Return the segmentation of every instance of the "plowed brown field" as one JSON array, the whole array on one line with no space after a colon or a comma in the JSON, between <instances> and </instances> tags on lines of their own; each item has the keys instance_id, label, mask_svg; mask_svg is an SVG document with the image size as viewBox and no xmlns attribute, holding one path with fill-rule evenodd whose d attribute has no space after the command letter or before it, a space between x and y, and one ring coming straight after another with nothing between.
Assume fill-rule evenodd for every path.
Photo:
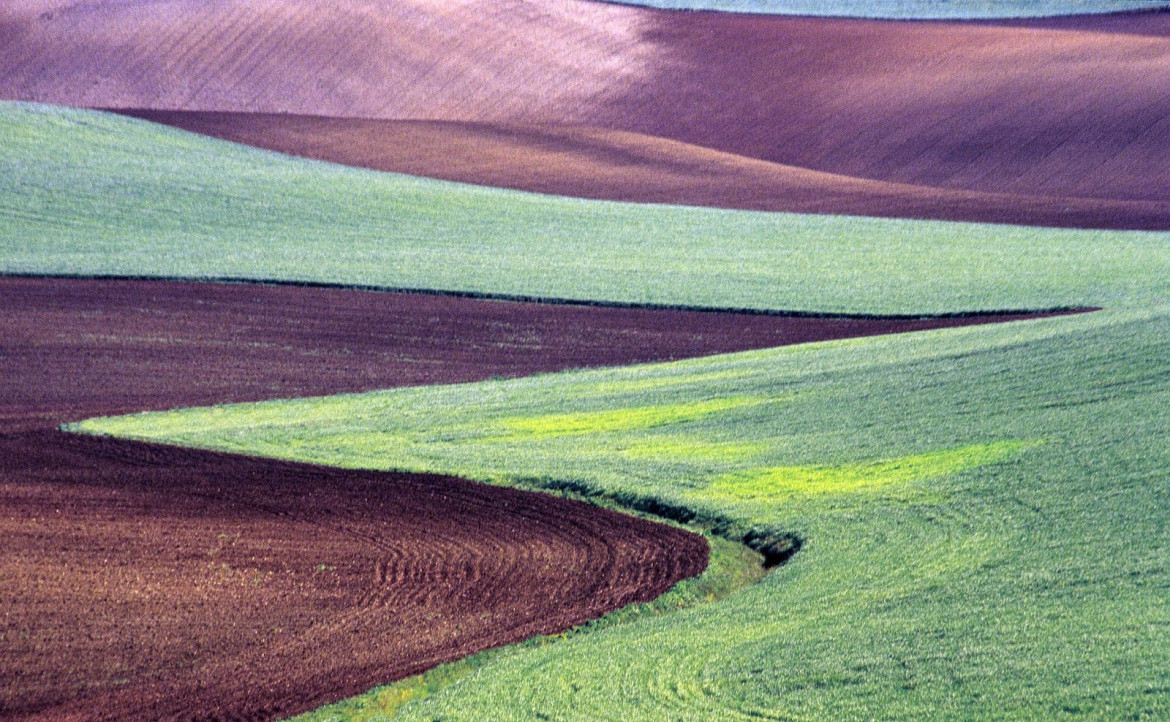
<instances>
[{"instance_id":1,"label":"plowed brown field","mask_svg":"<svg viewBox=\"0 0 1170 722\"><path fill-rule=\"evenodd\" d=\"M172 406L485 378L601 363L622 363L809 340L1001 319L953 319L925 322L863 322L522 304L324 289L154 282L0 278L0 571L0 718L266 718L293 713L491 646L565 628L632 601L649 599L706 566L707 546L699 536L560 499L432 476L354 472L73 435L52 430L58 422L90 415Z\"/></svg>"},{"instance_id":2,"label":"plowed brown field","mask_svg":"<svg viewBox=\"0 0 1170 722\"><path fill-rule=\"evenodd\" d=\"M1170 43L1162 14L1020 23L911 23L666 12L574 0L511 0L497 3L355 0L333 3L324 18L316 5L280 0L187 0L69 3L59 0L17 0L0 11L0 97L105 107L292 113L341 117L588 126L678 141L742 157L844 177L923 187L893 201L916 215L947 217L954 197L933 189L1023 196L1001 209L987 210L986 220L1029 220L1031 212L1059 224L1057 199L1069 200L1075 225L1149 226L1165 217L1163 207L1079 205L1082 198L1162 204L1170 201L1170 99L1163 87L1170 68ZM845 187L833 194L820 188L829 178L808 175L804 198L826 193L820 211L870 212ZM1128 209L1139 215L1130 222L1111 220ZM668 162L665 176L688 171ZM921 196L929 210L913 210Z\"/></svg>"},{"instance_id":3,"label":"plowed brown field","mask_svg":"<svg viewBox=\"0 0 1170 722\"><path fill-rule=\"evenodd\" d=\"M1008 320L1030 316L969 317L902 321L805 318L489 301L444 296L242 284L206 284L160 281L108 281L0 277L0 431L43 429L86 417L174 407L349 392L409 385L462 382L586 367L658 361L804 342Z\"/></svg>"},{"instance_id":4,"label":"plowed brown field","mask_svg":"<svg viewBox=\"0 0 1170 722\"><path fill-rule=\"evenodd\" d=\"M263 719L302 711L492 646L561 630L628 603L653 599L677 580L699 573L706 566L707 542L694 534L554 497L479 485L455 478L342 471L43 431L0 435L0 537L2 543L0 716L57 719Z\"/></svg>"}]
</instances>

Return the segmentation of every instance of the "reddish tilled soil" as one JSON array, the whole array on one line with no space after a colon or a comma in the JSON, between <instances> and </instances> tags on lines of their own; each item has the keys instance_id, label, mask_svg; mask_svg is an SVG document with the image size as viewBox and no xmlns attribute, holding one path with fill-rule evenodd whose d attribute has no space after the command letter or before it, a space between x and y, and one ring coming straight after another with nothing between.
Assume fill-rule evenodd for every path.
<instances>
[{"instance_id":1,"label":"reddish tilled soil","mask_svg":"<svg viewBox=\"0 0 1170 722\"><path fill-rule=\"evenodd\" d=\"M694 534L566 500L434 476L351 472L42 431L0 435L0 537L3 541L0 634L0 717L59 719L268 718L297 713L488 647L564 629L634 601L648 601L707 565L707 542Z\"/></svg>"},{"instance_id":2,"label":"reddish tilled soil","mask_svg":"<svg viewBox=\"0 0 1170 722\"><path fill-rule=\"evenodd\" d=\"M1069 198L944 189L848 177L736 155L676 141L628 132L569 126L492 124L445 121L378 120L278 114L139 110L130 109L123 114L227 140L299 156L360 167L551 194L632 202L678 204L755 210L934 219L1063 227L1160 230L1170 228L1170 202Z\"/></svg>"},{"instance_id":3,"label":"reddish tilled soil","mask_svg":"<svg viewBox=\"0 0 1170 722\"><path fill-rule=\"evenodd\" d=\"M74 3L57 0L17 0L0 11L0 96L99 107L289 113L340 117L593 127L682 142L776 165L768 173L790 173L783 166L833 173L773 180L777 193L794 193L796 207L831 212L873 212L888 191L899 214L1061 224L1060 209L1067 200L1073 225L1153 228L1164 223L1170 187L1170 98L1163 88L1170 73L1170 45L1163 13L1023 23L903 23L661 11L572 0L512 0L496 3L360 0L331 3L327 18L316 5L282 0L182 0ZM737 165L726 157L666 164L664 183L695 164ZM860 178L918 188L878 187L851 201ZM994 194L959 203L946 190ZM1085 203L1086 198L1122 201L1121 205ZM568 139L567 152L580 153L579 142ZM639 160L635 176L654 169ZM624 152L619 137L611 152Z\"/></svg>"},{"instance_id":4,"label":"reddish tilled soil","mask_svg":"<svg viewBox=\"0 0 1170 722\"><path fill-rule=\"evenodd\" d=\"M632 601L648 599L706 566L707 545L696 535L567 501L435 476L354 472L67 434L52 430L59 421L137 409L487 378L601 363L622 363L784 343L999 319L892 322L843 321L505 303L440 297L287 287L0 278L0 579L0 718L269 718L304 710L483 648L565 628Z\"/></svg>"}]
</instances>

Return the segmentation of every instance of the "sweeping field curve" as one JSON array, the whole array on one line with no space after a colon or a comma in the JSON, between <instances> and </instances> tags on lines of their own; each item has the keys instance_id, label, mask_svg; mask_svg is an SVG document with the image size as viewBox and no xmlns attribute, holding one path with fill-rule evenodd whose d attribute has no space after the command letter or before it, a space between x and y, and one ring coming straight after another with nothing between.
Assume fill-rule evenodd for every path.
<instances>
[{"instance_id":1,"label":"sweeping field curve","mask_svg":"<svg viewBox=\"0 0 1170 722\"><path fill-rule=\"evenodd\" d=\"M634 601L647 601L706 566L707 543L692 534L563 500L438 477L357 473L61 434L56 424L93 413L477 379L738 347L810 331L767 318L705 318L700 315L552 307L334 290L162 283L0 278L0 491L4 622L0 623L0 716L34 719L208 717L267 718L300 711L489 647L564 629Z\"/></svg>"},{"instance_id":2,"label":"sweeping field curve","mask_svg":"<svg viewBox=\"0 0 1170 722\"><path fill-rule=\"evenodd\" d=\"M903 23L707 13L677 13L584 2L522 1L488 5L356 0L337 7L328 24L317 23L314 11L286 0L251 3L98 3L76 6L45 0L21 0L0 15L0 97L100 107L287 113L341 117L592 127L684 143L734 156L696 160L714 164L759 161L830 175L783 173L801 201L787 210L866 213L866 202L845 199L854 191L887 196L915 217L1036 221L1047 224L1151 227L1149 202L1161 224L1170 192L1166 136L1170 123L1170 104L1160 87L1169 59L1164 13L1066 18L1028 23ZM686 174L696 159L669 161L666 174ZM952 211L955 191L992 195L968 198ZM568 143L555 133L532 145L535 163L542 142ZM1055 199L1067 199L1072 217L1062 222ZM656 165L640 159L637 172L653 173ZM611 138L609 152L623 154L622 140ZM865 190L865 180L896 185ZM469 130L449 124L456 141ZM1035 219L1023 213L1038 198Z\"/></svg>"},{"instance_id":3,"label":"sweeping field curve","mask_svg":"<svg viewBox=\"0 0 1170 722\"><path fill-rule=\"evenodd\" d=\"M407 469L596 495L705 522L719 535L746 540L801 539L801 553L758 585L708 606L495 656L472 677L400 709L402 719L611 718L625 719L1160 718L1170 716L1168 479L1170 240L1165 233L1100 232L636 206L544 197L373 173L279 157L101 114L4 104L0 111L0 256L7 272L270 278L650 304L915 314L1006 308L1108 307L1094 314L732 354L665 364L92 420L70 429L364 469ZM448 120L520 129L548 121L700 145L707 124L741 157L786 150L789 129L804 140L788 149L817 161L854 162L894 183L910 172L925 186L1157 203L1165 194L1165 100L1156 87L1166 64L1166 15L915 25L693 14L679 26L671 14L597 4L509 2L477 16L496 34L475 43L472 3L354 3L344 3L321 38L305 39L296 6L264 1L230 19L236 38L196 23L189 26L237 56L156 88L219 105L272 101L278 94L265 51L329 48L330 32L353 41L355 72L323 94L360 100L386 65L405 91L379 102L422 108L429 92ZM168 38L167 23L211 14L184 2L71 4L34 0L0 18L0 35L23 94L73 48L48 36L64 21L82 54L112 73L63 67L61 93L102 92L177 76L139 56L133 37ZM108 47L86 41L114 8L123 21L149 19L154 33L125 21ZM411 38L363 65L363 45L382 43L380 22ZM326 53L305 52L295 61L319 65L326 83L345 76ZM458 52L407 67L436 36ZM552 22L569 42L550 49L541 33ZM170 69L207 58L195 47ZM760 95L736 97L729 78Z\"/></svg>"},{"instance_id":4,"label":"sweeping field curve","mask_svg":"<svg viewBox=\"0 0 1170 722\"><path fill-rule=\"evenodd\" d=\"M490 647L563 630L630 603L648 601L706 567L707 543L699 536L566 500L485 486L450 477L344 471L103 439L78 439L51 430L0 434L0 536L4 541L4 664L0 666L2 717L26 719L272 719L310 709Z\"/></svg>"},{"instance_id":5,"label":"sweeping field curve","mask_svg":"<svg viewBox=\"0 0 1170 722\"><path fill-rule=\"evenodd\" d=\"M828 212L875 217L928 218L1077 228L1170 229L1170 202L1057 197L945 189L848 177L769 162L641 134L584 127L337 118L278 114L130 109L120 113L214 137L294 155L353 166L541 193L621 201L808 213Z\"/></svg>"},{"instance_id":6,"label":"sweeping field curve","mask_svg":"<svg viewBox=\"0 0 1170 722\"><path fill-rule=\"evenodd\" d=\"M133 410L514 376L582 366L629 363L827 339L1014 319L966 318L892 322L572 307L340 290L160 282L0 278L0 478L0 541L6 549L0 603L7 612L0 633L5 645L0 711L23 718L56 718L72 714L124 718L204 715L269 717L300 711L489 647L565 628L630 602L648 600L705 565L706 544L694 535L564 501L432 476L362 474L103 439L75 438L53 430L60 421Z\"/></svg>"},{"instance_id":7,"label":"sweeping field curve","mask_svg":"<svg viewBox=\"0 0 1170 722\"><path fill-rule=\"evenodd\" d=\"M1073 317L741 353L668 364L544 376L460 387L435 387L90 420L72 429L190 446L370 469L411 469L604 495L631 505L684 512L735 538L796 534L803 540L799 555L754 587L701 609L591 634L555 648L517 650L454 686L400 709L406 720L509 718L686 720L782 718L1159 718L1170 714L1164 683L1170 666L1166 516L1170 451L1166 436L1170 383L1164 352L1170 340L1170 309L1140 284L1119 295L1096 293L1112 309ZM855 265L833 290L864 304L881 304L870 283L877 272ZM1082 297L1074 280L1064 276L1065 290L1051 289L1050 304ZM1103 259L1119 249L1107 240L1095 249ZM364 699L350 709L377 709Z\"/></svg>"}]
</instances>

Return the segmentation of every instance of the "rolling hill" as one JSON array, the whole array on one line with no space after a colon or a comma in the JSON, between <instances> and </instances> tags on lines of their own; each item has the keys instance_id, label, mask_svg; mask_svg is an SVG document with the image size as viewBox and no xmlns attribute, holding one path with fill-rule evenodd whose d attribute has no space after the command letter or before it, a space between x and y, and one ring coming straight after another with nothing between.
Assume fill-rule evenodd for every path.
<instances>
[{"instance_id":1,"label":"rolling hill","mask_svg":"<svg viewBox=\"0 0 1170 722\"><path fill-rule=\"evenodd\" d=\"M679 13L588 2L532 0L491 5L353 0L335 5L327 23L317 22L314 9L286 0L195 2L101 2L78 5L42 0L17 2L0 12L0 97L94 107L291 114L364 119L425 120L518 127L554 125L631 133L732 154L739 165L752 159L831 175L793 173L777 192L825 199L788 210L867 212L846 198L869 181L927 187L894 192L893 204L912 211L926 193L930 209L914 215L944 218L956 191L1013 195L1016 208L1060 208L1060 199L1163 203L1170 200L1169 158L1170 104L1161 88L1170 59L1165 14L1149 13L1009 23L907 23L710 13ZM1127 214L1125 205L1095 212L1095 224L1142 226L1140 205L1133 221L1101 220ZM441 175L445 165L424 155L412 161L411 172ZM477 126L445 125L455 147ZM632 168L626 184L657 169L642 159ZM549 136L527 145L532 161L540 160ZM686 171L693 159L663 168L665 177ZM733 194L751 195L750 176L738 176L743 182ZM623 155L621 140L605 152ZM991 210L978 220L996 220Z\"/></svg>"}]
</instances>

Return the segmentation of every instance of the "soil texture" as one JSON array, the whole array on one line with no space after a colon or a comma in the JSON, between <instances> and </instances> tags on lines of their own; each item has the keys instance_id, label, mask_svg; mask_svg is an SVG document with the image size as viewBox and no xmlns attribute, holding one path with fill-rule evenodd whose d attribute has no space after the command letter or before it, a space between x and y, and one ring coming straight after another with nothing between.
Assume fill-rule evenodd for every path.
<instances>
[{"instance_id":1,"label":"soil texture","mask_svg":"<svg viewBox=\"0 0 1170 722\"><path fill-rule=\"evenodd\" d=\"M910 320L812 318L482 300L448 296L270 285L0 277L0 431L44 429L94 416L209 404L332 394L411 385L455 383L587 367L629 365L822 340L1029 318L1037 314Z\"/></svg>"},{"instance_id":2,"label":"soil texture","mask_svg":"<svg viewBox=\"0 0 1170 722\"><path fill-rule=\"evenodd\" d=\"M267 719L304 711L492 646L565 629L629 603L652 599L707 565L707 543L696 534L563 499L435 476L352 472L49 431L0 434L0 533L3 544L0 637L0 716L34 719Z\"/></svg>"}]
</instances>

